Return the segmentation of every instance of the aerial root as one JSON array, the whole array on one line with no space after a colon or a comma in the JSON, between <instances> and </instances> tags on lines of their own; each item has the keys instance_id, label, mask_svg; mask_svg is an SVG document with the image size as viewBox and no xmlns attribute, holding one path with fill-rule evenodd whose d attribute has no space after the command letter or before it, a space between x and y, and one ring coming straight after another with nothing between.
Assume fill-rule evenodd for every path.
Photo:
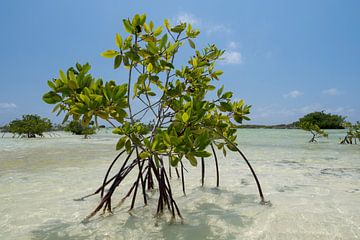
<instances>
[{"instance_id":1,"label":"aerial root","mask_svg":"<svg viewBox=\"0 0 360 240\"><path fill-rule=\"evenodd\" d=\"M102 209L102 216L107 212L112 214L114 209L119 208L132 194L131 206L130 204L129 212L134 208L137 196L138 187L141 187L145 207L147 204L147 198L146 191L153 190L155 182L157 184L159 196L157 203L157 208L155 217L159 217L163 215L165 210L168 210L171 215L171 221L174 221L177 216L182 220L183 218L176 202L173 197L170 180L171 176L171 170L166 168L161 157L156 166L152 157L145 159L141 159L138 151L136 151L136 158L129 161L135 148L132 148L118 172L112 177L108 179L110 173L114 165L125 151L119 153L110 165L103 180L103 184L93 193L74 200L81 201L89 197L100 193L101 200L97 207L81 222L86 223ZM135 180L126 194L113 208L112 206L112 196L116 189L123 181L135 168L138 172ZM234 145L237 151L245 161L249 168L255 180L259 193L261 199L260 204L268 206L272 205L270 201L265 201L259 181L252 167L243 153ZM180 174L177 167L175 169L176 173L181 180L183 193L186 197L185 181L184 170L186 170L181 160L180 163ZM216 169L216 185L219 186L219 171L218 160L214 146L210 144L214 157ZM204 158L201 158L201 183L204 187L205 171L205 163ZM105 187L111 185L106 193L105 191Z\"/></svg>"}]
</instances>

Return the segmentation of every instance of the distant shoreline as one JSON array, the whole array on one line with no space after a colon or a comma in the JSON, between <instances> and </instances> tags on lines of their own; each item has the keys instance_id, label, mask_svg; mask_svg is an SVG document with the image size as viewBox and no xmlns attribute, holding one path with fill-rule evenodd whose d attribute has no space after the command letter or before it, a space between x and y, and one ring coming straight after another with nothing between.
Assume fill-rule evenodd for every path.
<instances>
[{"instance_id":1,"label":"distant shoreline","mask_svg":"<svg viewBox=\"0 0 360 240\"><path fill-rule=\"evenodd\" d=\"M298 127L296 127L294 123L290 123L292 124L284 124L270 125L266 125L248 124L242 125L238 128L243 128L258 129L262 128L267 129L298 129Z\"/></svg>"}]
</instances>

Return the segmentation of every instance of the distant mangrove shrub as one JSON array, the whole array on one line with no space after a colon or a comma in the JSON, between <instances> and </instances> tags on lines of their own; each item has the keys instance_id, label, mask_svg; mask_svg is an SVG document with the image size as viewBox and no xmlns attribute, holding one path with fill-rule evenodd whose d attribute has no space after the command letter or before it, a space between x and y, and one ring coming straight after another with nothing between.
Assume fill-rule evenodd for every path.
<instances>
[{"instance_id":1,"label":"distant mangrove shrub","mask_svg":"<svg viewBox=\"0 0 360 240\"><path fill-rule=\"evenodd\" d=\"M355 123L357 124L345 123L343 126L348 129L347 134L344 138L345 139L342 139L340 143L343 144L357 144L357 140L358 141L360 142L360 123L359 121Z\"/></svg>"},{"instance_id":2,"label":"distant mangrove shrub","mask_svg":"<svg viewBox=\"0 0 360 240\"><path fill-rule=\"evenodd\" d=\"M309 142L317 142L317 140L315 139L322 137L328 137L328 135L324 130L320 129L320 128L318 125L308 121L300 119L300 120L297 124L297 126L303 130L310 132L312 135L311 140L310 138Z\"/></svg>"},{"instance_id":3,"label":"distant mangrove shrub","mask_svg":"<svg viewBox=\"0 0 360 240\"><path fill-rule=\"evenodd\" d=\"M44 132L49 131L51 130L52 126L52 125L49 119L45 118L41 118L40 116L36 115L24 115L23 114L22 119L17 119L10 122L6 130L15 135L13 136L17 135L21 137L36 138L34 137L38 136L42 137Z\"/></svg>"},{"instance_id":4,"label":"distant mangrove shrub","mask_svg":"<svg viewBox=\"0 0 360 240\"><path fill-rule=\"evenodd\" d=\"M246 105L243 100L232 101L232 91L224 91L224 86L218 88L215 95L208 95L217 88L213 83L219 80L223 72L214 67L224 52L212 44L201 50L196 50L194 39L199 35L200 31L192 28L191 24L183 23L173 26L165 19L163 26L156 26L152 21L146 22L146 15L136 15L131 19L124 19L123 23L127 36L115 35L115 49L106 51L101 54L103 57L113 59L114 69L124 68L128 77L122 79L119 85L114 81L105 82L90 75L90 64L77 64L66 71L60 71L59 76L47 83L51 90L42 97L46 103L55 104L54 111L65 112L65 121L70 117L86 126L92 121L100 118L106 121L115 128L113 133L120 136L115 148L120 152L108 168L102 184L94 193L84 197L100 194L101 201L91 214L85 219L88 220L101 210L110 212L114 210L113 195L118 187L131 172L137 171L133 184L124 197L115 207L123 203L127 197L132 196L130 211L134 206L138 191L140 191L145 206L148 202L147 191L158 187L157 216L161 215L167 209L173 218L182 216L174 197L171 181L171 172L175 171L182 182L182 189L185 195L185 174L184 166L186 162L195 167L201 162L202 184L204 184L205 168L205 161L210 161L213 157L217 176L217 187L219 183L219 168L216 148L221 150L225 156L228 150L237 152L244 159L256 182L262 203L266 203L257 177L249 162L240 150L236 141L238 125L249 118L250 106ZM191 48L192 54L183 65L174 64L184 58L176 59L181 48L187 45ZM120 168L112 175L113 168L119 159L123 160ZM152 119L152 124L147 127L140 122L144 119ZM126 153L126 158L119 158ZM110 187L105 191L106 186Z\"/></svg>"},{"instance_id":5,"label":"distant mangrove shrub","mask_svg":"<svg viewBox=\"0 0 360 240\"><path fill-rule=\"evenodd\" d=\"M316 125L321 129L342 129L344 128L343 124L345 123L345 117L338 115L327 113L323 111L319 112L313 112L306 115L299 119L299 122L308 122L312 124Z\"/></svg>"},{"instance_id":6,"label":"distant mangrove shrub","mask_svg":"<svg viewBox=\"0 0 360 240\"><path fill-rule=\"evenodd\" d=\"M96 132L96 128L93 126L87 125L89 126L84 126L78 121L74 120L70 122L65 126L64 131L67 131L73 133L71 134L80 135L84 135L84 138L87 139L89 134L90 135L97 133Z\"/></svg>"}]
</instances>

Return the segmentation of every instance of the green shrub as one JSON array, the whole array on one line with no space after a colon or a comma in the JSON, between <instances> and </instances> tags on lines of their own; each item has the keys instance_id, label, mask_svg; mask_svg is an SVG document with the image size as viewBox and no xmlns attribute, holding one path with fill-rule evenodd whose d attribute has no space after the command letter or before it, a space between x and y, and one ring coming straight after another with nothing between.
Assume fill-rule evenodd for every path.
<instances>
[{"instance_id":1,"label":"green shrub","mask_svg":"<svg viewBox=\"0 0 360 240\"><path fill-rule=\"evenodd\" d=\"M23 115L21 120L17 119L10 122L8 126L8 131L16 135L23 136L30 138L34 138L37 136L43 136L43 132L50 131L52 125L49 119L45 118L41 118L40 116L36 115Z\"/></svg>"},{"instance_id":2,"label":"green shrub","mask_svg":"<svg viewBox=\"0 0 360 240\"><path fill-rule=\"evenodd\" d=\"M88 138L88 135L91 135L96 133L96 128L91 126L83 126L79 121L75 121L75 120L70 122L65 126L64 131L68 131L76 135L84 135L84 138Z\"/></svg>"},{"instance_id":3,"label":"green shrub","mask_svg":"<svg viewBox=\"0 0 360 240\"><path fill-rule=\"evenodd\" d=\"M345 121L345 117L338 115L328 113L328 114L323 111L319 112L313 112L306 115L299 119L300 123L301 121L305 122L309 122L316 125L321 129L343 129L344 127L343 125Z\"/></svg>"}]
</instances>

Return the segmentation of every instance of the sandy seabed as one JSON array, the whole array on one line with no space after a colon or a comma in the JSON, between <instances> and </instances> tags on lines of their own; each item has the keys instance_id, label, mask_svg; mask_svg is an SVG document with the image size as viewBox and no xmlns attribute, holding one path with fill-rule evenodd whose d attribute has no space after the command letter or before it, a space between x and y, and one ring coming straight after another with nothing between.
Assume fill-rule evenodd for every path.
<instances>
[{"instance_id":1,"label":"sandy seabed","mask_svg":"<svg viewBox=\"0 0 360 240\"><path fill-rule=\"evenodd\" d=\"M92 192L100 185L106 169L117 153L113 148L117 140L110 130L105 130L87 140L61 132L55 136L38 139L14 139L7 135L0 140L0 239L194 239L360 239L360 145L339 145L339 140L346 132L342 130L330 131L330 137L315 144L306 143L310 136L299 130L253 129L240 129L238 140L241 148L248 157L258 174L267 200L271 200L272 206L260 205L255 183L248 169L238 155L229 152L227 158L220 157L220 188L215 188L216 182L214 162L211 158L206 159L206 173L205 186L201 187L201 169L186 164L187 195L183 196L180 180L173 177L172 182L174 195L184 217L183 223L170 224L168 216L158 219L154 218L157 201L157 192L149 193L149 205L144 208L141 197L137 198L136 208L128 214L129 201L115 211L114 215L106 217L98 217L86 224L82 224L81 220L90 213L99 201L99 197L93 197L83 201L72 200ZM119 200L130 187L135 176L130 176L129 180L122 185L114 196Z\"/></svg>"}]
</instances>

